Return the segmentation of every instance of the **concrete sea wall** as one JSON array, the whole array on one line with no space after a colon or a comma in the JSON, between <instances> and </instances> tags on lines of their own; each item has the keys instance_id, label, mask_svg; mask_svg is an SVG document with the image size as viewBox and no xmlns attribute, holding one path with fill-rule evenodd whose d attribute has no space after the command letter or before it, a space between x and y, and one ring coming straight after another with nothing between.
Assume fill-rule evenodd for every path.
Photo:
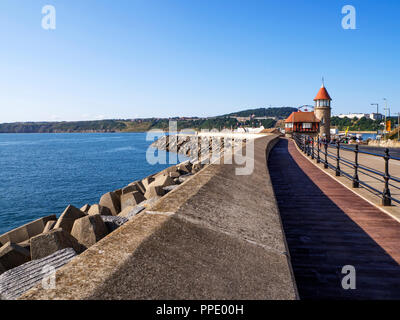
<instances>
[{"instance_id":1,"label":"concrete sea wall","mask_svg":"<svg viewBox=\"0 0 400 320\"><path fill-rule=\"evenodd\" d=\"M250 176L236 175L237 164L215 164L203 165L197 161L174 166L159 173L102 197L99 203L112 212L108 217L126 218L99 240L81 235L97 223L87 218L90 208L85 207L80 210L84 215L74 221L82 221L77 229L74 222L69 234L76 235L79 245L85 243L81 254L69 259L64 265L59 265L56 272L56 286L50 289L38 284L22 295L20 299L297 299L297 293L280 218L266 164L269 151L279 138L275 135L269 135L255 140L254 170ZM139 192L134 196L123 197L133 192ZM96 213L103 210L93 205ZM9 297L15 298L9 288ZM9 280L13 275L5 273ZM125 213L122 207L125 201Z\"/></svg>"}]
</instances>

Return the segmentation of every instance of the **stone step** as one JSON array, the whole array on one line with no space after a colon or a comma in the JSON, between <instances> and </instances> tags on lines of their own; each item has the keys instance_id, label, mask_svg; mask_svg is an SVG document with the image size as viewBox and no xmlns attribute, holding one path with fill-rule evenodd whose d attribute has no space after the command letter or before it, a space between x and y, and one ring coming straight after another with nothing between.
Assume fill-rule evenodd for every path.
<instances>
[{"instance_id":1,"label":"stone step","mask_svg":"<svg viewBox=\"0 0 400 320\"><path fill-rule=\"evenodd\" d=\"M101 216L101 217L107 228L110 233L114 231L124 224L129 221L129 219L125 217L119 216Z\"/></svg>"},{"instance_id":2,"label":"stone step","mask_svg":"<svg viewBox=\"0 0 400 320\"><path fill-rule=\"evenodd\" d=\"M46 266L52 267L57 270L66 264L78 254L71 248L66 248L44 258L28 262L20 266L5 272L0 277L0 300L14 300L33 287L48 275L43 268Z\"/></svg>"}]
</instances>

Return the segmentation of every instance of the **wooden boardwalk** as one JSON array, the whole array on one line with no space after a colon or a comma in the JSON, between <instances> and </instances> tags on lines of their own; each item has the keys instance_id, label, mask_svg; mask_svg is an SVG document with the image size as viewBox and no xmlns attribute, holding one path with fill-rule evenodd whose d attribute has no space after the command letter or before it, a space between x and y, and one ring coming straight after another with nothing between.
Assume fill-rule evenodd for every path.
<instances>
[{"instance_id":1,"label":"wooden boardwalk","mask_svg":"<svg viewBox=\"0 0 400 320\"><path fill-rule=\"evenodd\" d=\"M299 152L291 140L282 139L271 152L268 165L279 207L292 261L293 268L301 299L400 299L400 224L337 182L314 165ZM342 279L345 275L341 273L342 267L350 264L356 268L356 290L344 290L341 285Z\"/></svg>"}]
</instances>

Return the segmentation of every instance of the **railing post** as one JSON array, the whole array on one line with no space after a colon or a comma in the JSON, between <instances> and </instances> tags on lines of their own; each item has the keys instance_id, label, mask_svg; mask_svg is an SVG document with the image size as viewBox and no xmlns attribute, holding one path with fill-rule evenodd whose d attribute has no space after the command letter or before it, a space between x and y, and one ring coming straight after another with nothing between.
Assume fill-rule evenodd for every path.
<instances>
[{"instance_id":1,"label":"railing post","mask_svg":"<svg viewBox=\"0 0 400 320\"><path fill-rule=\"evenodd\" d=\"M329 168L328 161L328 144L326 138L324 142L325 154L325 159L324 168L327 169Z\"/></svg>"},{"instance_id":2,"label":"railing post","mask_svg":"<svg viewBox=\"0 0 400 320\"><path fill-rule=\"evenodd\" d=\"M358 167L359 167L358 160L359 146L358 143L355 147L355 161L354 168L355 170L353 178L353 188L359 188L359 184Z\"/></svg>"},{"instance_id":3,"label":"railing post","mask_svg":"<svg viewBox=\"0 0 400 320\"><path fill-rule=\"evenodd\" d=\"M336 172L336 176L340 176L341 175L340 164L340 142L338 139L337 144L337 159Z\"/></svg>"},{"instance_id":4,"label":"railing post","mask_svg":"<svg viewBox=\"0 0 400 320\"><path fill-rule=\"evenodd\" d=\"M314 137L310 137L312 145L311 148L311 159L313 160L315 159L314 154Z\"/></svg>"},{"instance_id":5,"label":"railing post","mask_svg":"<svg viewBox=\"0 0 400 320\"><path fill-rule=\"evenodd\" d=\"M389 161L390 157L389 154L389 150L387 147L385 150L385 154L384 158L385 162L385 174L384 178L385 182L385 187L383 193L382 205L385 206L391 206L391 194L389 188L389 181L390 177L389 172Z\"/></svg>"},{"instance_id":6,"label":"railing post","mask_svg":"<svg viewBox=\"0 0 400 320\"><path fill-rule=\"evenodd\" d=\"M317 163L320 163L320 138L318 135L317 140Z\"/></svg>"}]
</instances>

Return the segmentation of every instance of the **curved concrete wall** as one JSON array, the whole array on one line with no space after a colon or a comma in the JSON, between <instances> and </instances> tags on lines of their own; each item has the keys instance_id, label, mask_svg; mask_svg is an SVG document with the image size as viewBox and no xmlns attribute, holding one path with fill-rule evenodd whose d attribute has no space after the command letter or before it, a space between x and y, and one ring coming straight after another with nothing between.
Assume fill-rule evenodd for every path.
<instances>
[{"instance_id":1,"label":"curved concrete wall","mask_svg":"<svg viewBox=\"0 0 400 320\"><path fill-rule=\"evenodd\" d=\"M56 289L45 290L38 286L27 292L21 299L297 299L297 292L280 218L266 163L269 151L279 138L275 134L255 140L255 165L253 173L247 176L235 175L236 164L226 165L209 164L193 177L169 193L154 205L71 261L56 273Z\"/></svg>"}]
</instances>

